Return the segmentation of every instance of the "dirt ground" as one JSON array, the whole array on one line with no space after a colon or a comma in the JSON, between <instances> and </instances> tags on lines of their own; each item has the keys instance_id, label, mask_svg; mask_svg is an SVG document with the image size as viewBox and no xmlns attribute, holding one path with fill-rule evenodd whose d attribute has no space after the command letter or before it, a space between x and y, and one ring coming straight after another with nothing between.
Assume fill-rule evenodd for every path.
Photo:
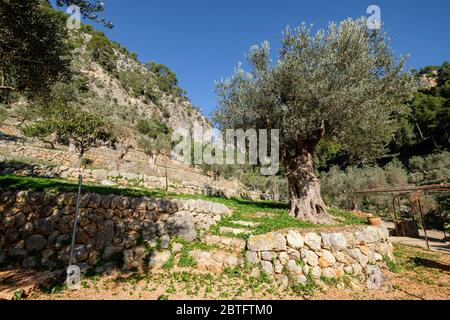
<instances>
[{"instance_id":1,"label":"dirt ground","mask_svg":"<svg viewBox=\"0 0 450 320\"><path fill-rule=\"evenodd\" d=\"M372 291L367 290L364 285L359 284L352 280L332 283L322 283L301 288L289 288L281 291L271 279L263 276L251 277L238 270L226 270L222 274L196 273L191 270L174 270L153 275L132 273L114 272L108 275L97 275L82 278L82 288L77 291L70 291L63 285L54 285L41 289L48 273L41 273L13 270L0 271L0 298L9 299L13 297L17 299L48 300L139 300L167 299L174 300L237 299L269 299L314 299L325 300L334 299L343 300L356 299L360 300L385 299L394 300L401 299L426 300L433 299L450 300L450 254L443 252L431 252L418 248L401 245L395 245L396 264L390 264L388 274L391 278L393 287L391 293L386 290Z\"/></svg>"}]
</instances>

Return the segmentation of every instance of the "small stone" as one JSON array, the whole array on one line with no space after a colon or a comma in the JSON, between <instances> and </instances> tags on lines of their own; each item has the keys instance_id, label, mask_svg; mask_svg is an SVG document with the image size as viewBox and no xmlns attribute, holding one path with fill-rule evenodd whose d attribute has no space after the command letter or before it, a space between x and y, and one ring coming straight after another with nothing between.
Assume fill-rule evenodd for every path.
<instances>
[{"instance_id":1,"label":"small stone","mask_svg":"<svg viewBox=\"0 0 450 320\"><path fill-rule=\"evenodd\" d=\"M314 267L313 266L311 273L312 277L316 279L320 279L322 274L322 268L321 268L318 266Z\"/></svg>"},{"instance_id":2,"label":"small stone","mask_svg":"<svg viewBox=\"0 0 450 320\"><path fill-rule=\"evenodd\" d=\"M302 267L295 262L297 261L291 260L290 259L286 266L287 270L291 273L295 275L296 274L302 274L303 272Z\"/></svg>"},{"instance_id":3,"label":"small stone","mask_svg":"<svg viewBox=\"0 0 450 320\"><path fill-rule=\"evenodd\" d=\"M15 222L15 218L13 217L8 216L3 218L2 223L5 228L10 228L14 226Z\"/></svg>"},{"instance_id":4,"label":"small stone","mask_svg":"<svg viewBox=\"0 0 450 320\"><path fill-rule=\"evenodd\" d=\"M174 253L178 253L182 251L183 245L183 244L175 242L172 247L172 252Z\"/></svg>"},{"instance_id":5,"label":"small stone","mask_svg":"<svg viewBox=\"0 0 450 320\"><path fill-rule=\"evenodd\" d=\"M161 248L164 249L168 249L170 244L170 237L167 235L165 235L160 238L161 242Z\"/></svg>"},{"instance_id":6,"label":"small stone","mask_svg":"<svg viewBox=\"0 0 450 320\"><path fill-rule=\"evenodd\" d=\"M36 231L37 232L43 235L45 235L47 236L53 233L54 229L54 224L52 220L47 218L43 219L41 219L37 220L34 227Z\"/></svg>"},{"instance_id":7,"label":"small stone","mask_svg":"<svg viewBox=\"0 0 450 320\"><path fill-rule=\"evenodd\" d=\"M384 278L378 266L369 265L367 268L367 273L368 277L367 282L367 288L370 290L379 290L382 288L383 282L383 278Z\"/></svg>"},{"instance_id":8,"label":"small stone","mask_svg":"<svg viewBox=\"0 0 450 320\"><path fill-rule=\"evenodd\" d=\"M7 243L13 243L17 241L19 237L19 232L14 228L9 228L11 229L7 229L7 231L5 233L5 239Z\"/></svg>"},{"instance_id":9,"label":"small stone","mask_svg":"<svg viewBox=\"0 0 450 320\"><path fill-rule=\"evenodd\" d=\"M278 257L278 258L282 265L286 265L288 263L289 259L289 255L285 252L283 251L282 253L281 251Z\"/></svg>"},{"instance_id":10,"label":"small stone","mask_svg":"<svg viewBox=\"0 0 450 320\"><path fill-rule=\"evenodd\" d=\"M274 272L277 274L281 274L283 270L283 265L281 264L279 260L275 260L274 263Z\"/></svg>"},{"instance_id":11,"label":"small stone","mask_svg":"<svg viewBox=\"0 0 450 320\"><path fill-rule=\"evenodd\" d=\"M98 251L91 251L89 255L88 262L89 264L94 266L95 265L99 262L100 258L100 255Z\"/></svg>"},{"instance_id":12,"label":"small stone","mask_svg":"<svg viewBox=\"0 0 450 320\"><path fill-rule=\"evenodd\" d=\"M357 260L361 266L365 267L369 261L369 258L363 254L361 252L359 249L355 248L355 249L348 250L348 252L349 256Z\"/></svg>"},{"instance_id":13,"label":"small stone","mask_svg":"<svg viewBox=\"0 0 450 320\"><path fill-rule=\"evenodd\" d=\"M26 248L30 251L35 252L41 251L46 247L47 243L47 242L44 236L37 234L28 237L25 243Z\"/></svg>"},{"instance_id":14,"label":"small stone","mask_svg":"<svg viewBox=\"0 0 450 320\"><path fill-rule=\"evenodd\" d=\"M340 251L334 253L334 257L336 258L337 262L342 263L348 265L352 263L352 259L344 252Z\"/></svg>"},{"instance_id":15,"label":"small stone","mask_svg":"<svg viewBox=\"0 0 450 320\"><path fill-rule=\"evenodd\" d=\"M247 251L245 255L246 260L249 264L254 265L259 263L260 261L260 260L257 253L255 252Z\"/></svg>"},{"instance_id":16,"label":"small stone","mask_svg":"<svg viewBox=\"0 0 450 320\"><path fill-rule=\"evenodd\" d=\"M309 250L306 253L305 262L309 265L313 267L318 265L319 261L318 260L318 255L313 252Z\"/></svg>"},{"instance_id":17,"label":"small stone","mask_svg":"<svg viewBox=\"0 0 450 320\"><path fill-rule=\"evenodd\" d=\"M304 265L302 268L303 274L308 275L310 271L311 267L307 265Z\"/></svg>"},{"instance_id":18,"label":"small stone","mask_svg":"<svg viewBox=\"0 0 450 320\"><path fill-rule=\"evenodd\" d=\"M271 261L277 257L277 254L274 252L269 252L265 251L261 253L261 258L262 260Z\"/></svg>"},{"instance_id":19,"label":"small stone","mask_svg":"<svg viewBox=\"0 0 450 320\"><path fill-rule=\"evenodd\" d=\"M283 291L286 290L289 284L289 279L287 275L283 275L280 279L278 279L277 283L279 290Z\"/></svg>"},{"instance_id":20,"label":"small stone","mask_svg":"<svg viewBox=\"0 0 450 320\"><path fill-rule=\"evenodd\" d=\"M76 245L74 248L74 257L77 263L87 260L89 256L89 250L83 245Z\"/></svg>"},{"instance_id":21,"label":"small stone","mask_svg":"<svg viewBox=\"0 0 450 320\"><path fill-rule=\"evenodd\" d=\"M269 261L261 261L261 266L263 271L269 275L273 275L274 273L273 266L271 262Z\"/></svg>"},{"instance_id":22,"label":"small stone","mask_svg":"<svg viewBox=\"0 0 450 320\"><path fill-rule=\"evenodd\" d=\"M321 268L325 268L333 266L336 262L336 260L334 256L331 252L327 250L323 250L323 254L322 255L319 259L318 263Z\"/></svg>"},{"instance_id":23,"label":"small stone","mask_svg":"<svg viewBox=\"0 0 450 320\"><path fill-rule=\"evenodd\" d=\"M170 236L178 236L187 241L192 241L196 239L197 235L195 227L195 223L193 214L188 211L181 211L176 213L168 218L165 226Z\"/></svg>"},{"instance_id":24,"label":"small stone","mask_svg":"<svg viewBox=\"0 0 450 320\"><path fill-rule=\"evenodd\" d=\"M334 269L332 268L326 268L322 270L322 277L329 278L334 278L336 277L336 273Z\"/></svg>"},{"instance_id":25,"label":"small stone","mask_svg":"<svg viewBox=\"0 0 450 320\"><path fill-rule=\"evenodd\" d=\"M345 237L344 234L340 233L321 233L323 246L328 249L333 249L337 251L346 249L347 247L347 242Z\"/></svg>"},{"instance_id":26,"label":"small stone","mask_svg":"<svg viewBox=\"0 0 450 320\"><path fill-rule=\"evenodd\" d=\"M171 254L169 251L166 251L160 252L155 251L151 254L149 262L148 267L153 270L161 269L165 262L169 259Z\"/></svg>"},{"instance_id":27,"label":"small stone","mask_svg":"<svg viewBox=\"0 0 450 320\"><path fill-rule=\"evenodd\" d=\"M360 275L362 273L362 269L361 265L354 263L356 264L352 264L352 268L354 276L355 275Z\"/></svg>"},{"instance_id":28,"label":"small stone","mask_svg":"<svg viewBox=\"0 0 450 320\"><path fill-rule=\"evenodd\" d=\"M304 240L302 236L298 233L292 230L290 230L287 235L286 238L288 246L289 246L295 249L302 248L304 244Z\"/></svg>"},{"instance_id":29,"label":"small stone","mask_svg":"<svg viewBox=\"0 0 450 320\"><path fill-rule=\"evenodd\" d=\"M352 274L353 272L353 270L352 266L345 266L344 268L344 272L348 274Z\"/></svg>"},{"instance_id":30,"label":"small stone","mask_svg":"<svg viewBox=\"0 0 450 320\"><path fill-rule=\"evenodd\" d=\"M302 286L306 286L308 281L307 277L306 276L302 274L303 275L298 275L293 278L296 280L294 280L296 284L298 284Z\"/></svg>"},{"instance_id":31,"label":"small stone","mask_svg":"<svg viewBox=\"0 0 450 320\"><path fill-rule=\"evenodd\" d=\"M304 241L305 245L309 247L311 250L315 251L319 251L321 248L321 236L315 233L306 233L304 237Z\"/></svg>"}]
</instances>

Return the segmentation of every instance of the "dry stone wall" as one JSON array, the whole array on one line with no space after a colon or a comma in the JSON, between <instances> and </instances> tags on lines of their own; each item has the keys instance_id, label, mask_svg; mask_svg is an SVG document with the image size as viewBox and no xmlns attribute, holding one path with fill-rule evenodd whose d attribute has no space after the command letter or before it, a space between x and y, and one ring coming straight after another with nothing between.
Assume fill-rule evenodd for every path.
<instances>
[{"instance_id":1,"label":"dry stone wall","mask_svg":"<svg viewBox=\"0 0 450 320\"><path fill-rule=\"evenodd\" d=\"M219 221L222 216L231 214L230 210L222 204L198 200L175 200L154 199L143 197L137 198L115 195L104 195L92 193L84 193L81 199L75 251L75 263L88 268L103 263L118 263L118 260L135 261L135 255L144 258L148 245L167 247L171 237L178 237L190 241ZM0 194L0 264L19 263L25 268L57 269L67 265L76 200L76 193L55 193L36 191L22 191L2 190Z\"/></svg>"},{"instance_id":2,"label":"dry stone wall","mask_svg":"<svg viewBox=\"0 0 450 320\"><path fill-rule=\"evenodd\" d=\"M319 233L311 232L301 233L293 229L283 233L278 232L251 236L248 241L245 256L247 264L253 266L269 275L276 277L281 287L290 284L298 284L304 286L311 280L341 278L346 275L365 280L369 289L380 289L384 286L390 286L390 282L383 271L386 267L385 261L386 257L393 260L393 248L389 240L389 232L385 226L379 227L371 226L352 231L337 232L329 233L325 232Z\"/></svg>"}]
</instances>

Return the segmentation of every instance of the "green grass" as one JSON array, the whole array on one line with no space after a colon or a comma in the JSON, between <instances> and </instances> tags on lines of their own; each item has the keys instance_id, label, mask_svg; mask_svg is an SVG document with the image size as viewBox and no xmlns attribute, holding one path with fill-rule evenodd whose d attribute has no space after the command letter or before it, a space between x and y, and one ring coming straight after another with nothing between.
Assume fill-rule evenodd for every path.
<instances>
[{"instance_id":1,"label":"green grass","mask_svg":"<svg viewBox=\"0 0 450 320\"><path fill-rule=\"evenodd\" d=\"M367 224L366 220L357 216L353 213L349 211L344 210L335 208L331 208L328 210L330 215L343 219L342 225L356 225Z\"/></svg>"},{"instance_id":2,"label":"green grass","mask_svg":"<svg viewBox=\"0 0 450 320\"><path fill-rule=\"evenodd\" d=\"M180 267L195 267L197 263L196 263L195 259L191 256L190 255L190 249L187 247L185 245L181 251L178 263L179 268Z\"/></svg>"},{"instance_id":3,"label":"green grass","mask_svg":"<svg viewBox=\"0 0 450 320\"><path fill-rule=\"evenodd\" d=\"M394 273L398 273L400 272L400 268L396 263L396 262L387 256L383 256L383 260L384 260L389 270Z\"/></svg>"}]
</instances>

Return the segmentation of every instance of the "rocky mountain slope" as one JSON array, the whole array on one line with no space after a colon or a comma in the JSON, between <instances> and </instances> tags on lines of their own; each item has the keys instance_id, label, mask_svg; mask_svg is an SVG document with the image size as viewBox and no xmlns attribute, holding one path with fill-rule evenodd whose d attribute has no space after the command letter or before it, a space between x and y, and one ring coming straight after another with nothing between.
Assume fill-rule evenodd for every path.
<instances>
[{"instance_id":1,"label":"rocky mountain slope","mask_svg":"<svg viewBox=\"0 0 450 320\"><path fill-rule=\"evenodd\" d=\"M81 30L71 30L70 35L70 43L73 47L72 63L75 76L73 80L74 84L83 91L82 107L105 117L114 126L128 129L132 143L137 141L136 123L138 119L151 118L164 123L173 129L190 127L196 121L210 128L208 120L188 99L184 90L179 87L175 74L166 66L153 62L144 64L138 61L136 54L131 53L119 44L108 39L104 33L94 30L90 25L82 25ZM25 102L20 102L7 106L8 116L13 119L17 119L21 125L24 121L34 121L34 115L30 116Z\"/></svg>"}]
</instances>

